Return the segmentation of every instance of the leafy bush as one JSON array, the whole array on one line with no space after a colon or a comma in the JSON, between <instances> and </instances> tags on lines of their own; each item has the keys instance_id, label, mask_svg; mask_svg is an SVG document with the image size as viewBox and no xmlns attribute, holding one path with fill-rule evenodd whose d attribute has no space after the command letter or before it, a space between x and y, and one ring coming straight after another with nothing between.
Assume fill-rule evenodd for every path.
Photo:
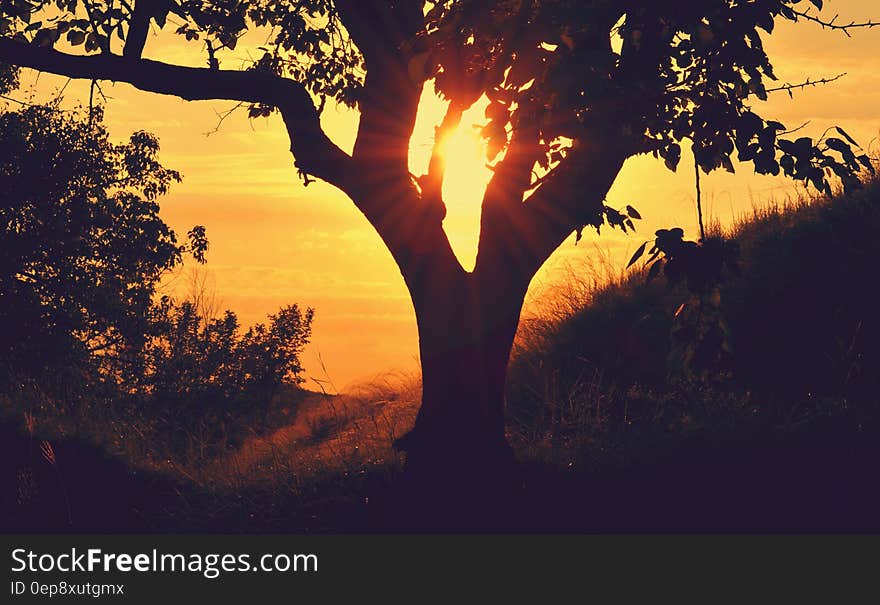
<instances>
[{"instance_id":1,"label":"leafy bush","mask_svg":"<svg viewBox=\"0 0 880 605\"><path fill-rule=\"evenodd\" d=\"M193 432L214 451L218 446L237 445L250 432L258 432L270 425L272 405L277 396L290 393L284 387L295 387L303 382L300 354L310 339L314 309L302 310L295 304L286 306L268 317L268 323L257 323L242 334L236 314L228 310L219 317L203 316L193 301L176 302L164 297L156 306L152 336L120 376L122 391L129 394L127 399L149 417L155 419L164 435L157 435L158 440L171 438L179 444L186 444Z\"/></svg>"}]
</instances>

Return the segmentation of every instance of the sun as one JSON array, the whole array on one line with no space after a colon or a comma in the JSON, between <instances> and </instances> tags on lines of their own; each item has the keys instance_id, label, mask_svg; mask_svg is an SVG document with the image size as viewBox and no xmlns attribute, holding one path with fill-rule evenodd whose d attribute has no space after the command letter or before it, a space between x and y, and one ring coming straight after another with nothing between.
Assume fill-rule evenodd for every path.
<instances>
[{"instance_id":1,"label":"sun","mask_svg":"<svg viewBox=\"0 0 880 605\"><path fill-rule=\"evenodd\" d=\"M475 264L479 238L481 206L484 193L492 174L487 164L486 145L479 135L479 130L474 118L466 114L456 131L451 133L441 148L446 170L443 187L443 197L447 210L444 226L454 252L466 270L471 270Z\"/></svg>"},{"instance_id":2,"label":"sun","mask_svg":"<svg viewBox=\"0 0 880 605\"><path fill-rule=\"evenodd\" d=\"M486 155L486 143L480 138L480 127L486 122L485 110L489 100L484 98L476 103L463 114L460 125L455 131L448 134L440 149L445 165L443 196L447 211L444 227L454 251L464 267L470 271L475 262L478 241L482 198L492 174ZM418 118L413 134L413 144L410 150L410 163L412 174L425 174L432 149L435 142L435 127L441 122L447 105L427 88L420 105Z\"/></svg>"},{"instance_id":3,"label":"sun","mask_svg":"<svg viewBox=\"0 0 880 605\"><path fill-rule=\"evenodd\" d=\"M479 205L488 182L492 173L487 164L485 141L481 139L476 125L463 123L442 143L441 150L446 169L443 192L445 201L448 206Z\"/></svg>"}]
</instances>

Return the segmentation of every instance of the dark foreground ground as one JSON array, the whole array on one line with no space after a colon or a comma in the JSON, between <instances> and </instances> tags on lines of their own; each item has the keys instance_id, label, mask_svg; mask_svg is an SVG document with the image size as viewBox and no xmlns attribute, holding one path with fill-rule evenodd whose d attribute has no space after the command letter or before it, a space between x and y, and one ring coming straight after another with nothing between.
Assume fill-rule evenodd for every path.
<instances>
[{"instance_id":1,"label":"dark foreground ground","mask_svg":"<svg viewBox=\"0 0 880 605\"><path fill-rule=\"evenodd\" d=\"M145 472L136 472L89 446L68 442L53 443L57 468L39 450L40 444L16 433L7 424L2 431L2 515L4 532L141 533L145 532L294 533L314 531L353 532L433 532L437 531L589 533L850 532L880 532L880 439L842 435L837 440L808 431L781 439L771 434L704 435L676 443L674 447L649 453L637 467L594 474L527 464L523 465L524 488L491 501L472 493L447 490L424 500L407 491L405 479L368 478L359 485L363 492L342 498L316 498L308 524L302 525L301 511L291 511L289 518L254 519L244 504L231 502L226 514L214 510L208 519L198 513L207 496L191 485Z\"/></svg>"}]
</instances>

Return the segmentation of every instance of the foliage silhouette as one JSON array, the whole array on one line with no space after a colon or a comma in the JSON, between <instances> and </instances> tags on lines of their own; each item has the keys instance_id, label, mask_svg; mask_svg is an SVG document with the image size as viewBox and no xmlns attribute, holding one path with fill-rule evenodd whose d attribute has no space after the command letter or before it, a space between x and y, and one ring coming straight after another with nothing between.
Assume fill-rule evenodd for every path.
<instances>
[{"instance_id":1,"label":"foliage silhouette","mask_svg":"<svg viewBox=\"0 0 880 605\"><path fill-rule=\"evenodd\" d=\"M19 85L19 69L6 63L0 63L0 95L4 95L11 91L16 89Z\"/></svg>"},{"instance_id":2,"label":"foliage silhouette","mask_svg":"<svg viewBox=\"0 0 880 605\"><path fill-rule=\"evenodd\" d=\"M0 319L5 327L0 342L0 358L4 381L31 379L43 385L101 382L96 370L124 349L139 346L150 331L152 297L161 276L181 262L184 252L202 253L206 245L202 227L194 228L191 244L181 244L159 216L157 200L180 175L157 161L158 142L151 134L135 132L125 145L112 144L104 127L100 107L93 110L90 119L78 112L61 112L50 106L30 106L0 114L0 216L3 244L0 256Z\"/></svg>"},{"instance_id":3,"label":"foliage silhouette","mask_svg":"<svg viewBox=\"0 0 880 605\"><path fill-rule=\"evenodd\" d=\"M112 144L104 125L101 107L63 111L54 106L26 105L19 110L0 113L0 220L3 227L0 254L0 366L0 400L45 422L51 419L98 424L117 421L116 414L137 417L146 430L165 431L170 442L195 427L214 436L221 434L234 443L268 423L271 405L280 388L302 383L300 354L310 338L313 310L288 305L241 334L236 315L228 310L219 319L190 300L177 301L167 296L156 301L159 282L180 266L187 253L203 263L208 245L204 226L193 226L184 245L160 217L158 200L181 175L158 163L158 139L146 132L134 133L126 144Z\"/></svg>"},{"instance_id":4,"label":"foliage silhouette","mask_svg":"<svg viewBox=\"0 0 880 605\"><path fill-rule=\"evenodd\" d=\"M504 389L508 360L528 284L542 263L571 233L606 224L630 229L639 212L608 207L605 196L627 158L650 153L675 171L686 140L701 170L734 169L733 158L752 165L759 174L783 174L829 192L829 173L851 191L870 164L844 130L820 140L786 138L784 125L758 115L752 99L765 99L776 74L761 42L779 20L830 26L820 0L670 0L655 2L543 0L427 0L419 3L388 0L308 0L303 2L162 4L139 0L130 7L66 0L55 3L61 14L50 16L41 6L22 2L6 4L0 17L0 60L71 77L129 82L140 89L189 99L228 99L248 104L251 117L280 111L288 130L296 166L305 184L318 177L345 192L379 233L394 258L409 289L417 316L423 383L422 405L413 431L400 441L412 473L440 485L453 481L484 491L498 485L516 485L516 470L504 433ZM472 273L462 269L443 230L443 161L437 149L427 174L413 179L407 163L409 143L423 85L430 81L450 105L442 126L455 128L463 111L485 95L490 100L484 132L494 173L484 196L477 261ZM186 67L143 58L145 49L159 51L144 33L151 22L204 49L205 68ZM321 129L320 111L328 99L359 108L360 122L352 154L342 151ZM270 34L252 64L238 71L220 68L249 31L264 28ZM845 31L873 23L836 25Z\"/></svg>"},{"instance_id":5,"label":"foliage silhouette","mask_svg":"<svg viewBox=\"0 0 880 605\"><path fill-rule=\"evenodd\" d=\"M236 314L227 309L219 318L203 314L191 300L178 302L164 296L154 308L154 323L149 341L138 351L128 370L120 375L122 391L137 409L147 410L147 417L160 424L156 429L183 443L196 428L212 451L240 443L244 436L269 426L271 407L283 386L295 387L302 384L300 356L311 335L311 324L315 312L310 308L302 312L296 304L286 306L268 317L268 323L257 323L242 334ZM227 443L218 443L223 437Z\"/></svg>"}]
</instances>

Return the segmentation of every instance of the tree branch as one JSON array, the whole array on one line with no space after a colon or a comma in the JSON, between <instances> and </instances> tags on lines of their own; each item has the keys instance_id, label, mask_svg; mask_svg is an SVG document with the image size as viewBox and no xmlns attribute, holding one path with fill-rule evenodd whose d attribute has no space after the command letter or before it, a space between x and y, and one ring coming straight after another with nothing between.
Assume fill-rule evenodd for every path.
<instances>
[{"instance_id":1,"label":"tree branch","mask_svg":"<svg viewBox=\"0 0 880 605\"><path fill-rule=\"evenodd\" d=\"M415 37L425 26L418 2L391 2L387 0L338 0L336 4L341 20L364 56L367 72L365 83L359 102L361 117L354 149L354 156L372 165L373 171L378 171L377 178L393 181L409 177L408 164L409 142L414 124L424 78L413 78L409 67L413 54Z\"/></svg>"},{"instance_id":2,"label":"tree branch","mask_svg":"<svg viewBox=\"0 0 880 605\"><path fill-rule=\"evenodd\" d=\"M516 135L510 143L507 154L498 169L503 169L507 174L496 173L487 190L484 202L476 270L489 272L508 271L514 279L518 275L529 280L551 254L575 230L587 225L602 224L605 198L627 158L646 151L643 137L638 135L624 136L619 133L619 124L626 122L632 110L624 104L616 104L599 111L585 120L573 145L568 149L564 159L540 179L540 184L531 183L531 170L543 151L537 133L526 127L514 128ZM524 192L530 190L532 194L523 201Z\"/></svg>"},{"instance_id":3,"label":"tree branch","mask_svg":"<svg viewBox=\"0 0 880 605\"><path fill-rule=\"evenodd\" d=\"M545 179L543 184L524 202L508 208L504 221L507 232L503 241L487 242L484 246L498 248L494 255L530 279L551 254L576 229L585 225L601 222L601 214L605 198L627 158L633 153L627 146L608 145L607 140L585 138L577 147L570 150L566 157Z\"/></svg>"},{"instance_id":4,"label":"tree branch","mask_svg":"<svg viewBox=\"0 0 880 605\"><path fill-rule=\"evenodd\" d=\"M453 132L459 127L464 110L462 106L451 100L440 126L435 127L435 137L427 173L418 179L422 194L422 198L425 203L437 205L445 218L446 210L442 194L442 190L445 174L444 146Z\"/></svg>"},{"instance_id":5,"label":"tree branch","mask_svg":"<svg viewBox=\"0 0 880 605\"><path fill-rule=\"evenodd\" d=\"M764 89L766 93L785 91L789 92L790 96L793 90L807 88L805 87L827 84L838 80L847 75L845 72L829 78L823 78L816 80L810 80L808 79L804 82L797 84L787 84L777 87Z\"/></svg>"},{"instance_id":6,"label":"tree branch","mask_svg":"<svg viewBox=\"0 0 880 605\"><path fill-rule=\"evenodd\" d=\"M421 298L430 296L432 280L441 275L463 275L463 270L452 250L442 224L445 212L441 203L431 203L430 197L419 193L409 172L409 147L426 74L411 73L411 61L418 52L418 33L425 28L421 2L381 0L338 0L335 4L342 22L364 55L368 75L359 99L360 119L353 155L357 168L357 190L350 193L390 250L402 272L417 305L423 304Z\"/></svg>"},{"instance_id":7,"label":"tree branch","mask_svg":"<svg viewBox=\"0 0 880 605\"><path fill-rule=\"evenodd\" d=\"M496 164L482 200L479 238L476 265L476 272L486 271L496 274L502 271L511 271L518 275L522 259L516 258L522 252L511 245L511 237L522 237L520 226L516 224L517 213L521 210L524 195L531 181L533 167L543 152L539 144L539 131L533 124L521 123L514 131L503 159Z\"/></svg>"},{"instance_id":8,"label":"tree branch","mask_svg":"<svg viewBox=\"0 0 880 605\"><path fill-rule=\"evenodd\" d=\"M810 14L806 11L799 11L791 9L791 12L798 17L817 23L824 29L829 29L841 31L848 37L851 37L849 30L857 28L872 28L880 25L880 22L867 21L858 23L853 21L847 24L839 24L835 23L839 15L835 15L831 20L826 21L816 16Z\"/></svg>"},{"instance_id":9,"label":"tree branch","mask_svg":"<svg viewBox=\"0 0 880 605\"><path fill-rule=\"evenodd\" d=\"M390 52L388 61L368 72L365 96L361 101L361 120L354 158L334 145L321 129L319 114L308 92L301 83L260 71L235 71L177 66L145 59L134 59L112 55L72 55L0 37L0 61L20 66L76 78L125 82L145 91L176 96L186 100L209 100L218 99L271 105L278 108L287 126L297 167L303 172L320 178L343 190L367 218L387 245L412 291L430 297L425 285L438 275L462 275L463 271L442 228L442 216L435 207L423 203L408 171L408 146L415 120L422 84L409 79L406 57L399 52Z\"/></svg>"},{"instance_id":10,"label":"tree branch","mask_svg":"<svg viewBox=\"0 0 880 605\"><path fill-rule=\"evenodd\" d=\"M515 127L503 159L496 164L492 177L488 183L484 209L486 205L501 204L518 204L522 202L524 194L529 188L531 182L533 167L543 154L545 150L539 145L540 139L540 132L536 126L528 123L530 120L521 119L519 124Z\"/></svg>"},{"instance_id":11,"label":"tree branch","mask_svg":"<svg viewBox=\"0 0 880 605\"><path fill-rule=\"evenodd\" d=\"M141 90L180 97L186 100L228 100L267 104L277 107L281 113L289 132L292 152L300 170L343 188L351 168L351 158L328 138L321 128L318 113L307 90L298 82L260 71L232 71L178 66L145 59L133 59L112 55L72 55L15 41L8 38L0 38L0 60L11 64L79 79L106 80L128 83Z\"/></svg>"}]
</instances>

